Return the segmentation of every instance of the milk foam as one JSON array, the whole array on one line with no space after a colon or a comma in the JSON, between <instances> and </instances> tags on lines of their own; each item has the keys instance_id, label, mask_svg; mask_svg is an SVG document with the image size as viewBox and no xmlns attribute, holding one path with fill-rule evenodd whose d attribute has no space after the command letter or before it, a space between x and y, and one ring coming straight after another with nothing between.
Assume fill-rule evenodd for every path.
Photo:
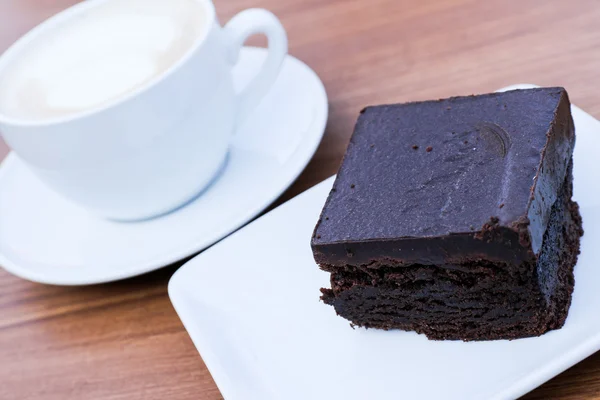
<instances>
[{"instance_id":1,"label":"milk foam","mask_svg":"<svg viewBox=\"0 0 600 400\"><path fill-rule=\"evenodd\" d=\"M21 52L0 73L0 113L16 118L38 120L67 115L98 107L117 100L162 73L184 56L200 36L207 21L203 6L194 0L113 0L91 9L40 35Z\"/></svg>"}]
</instances>

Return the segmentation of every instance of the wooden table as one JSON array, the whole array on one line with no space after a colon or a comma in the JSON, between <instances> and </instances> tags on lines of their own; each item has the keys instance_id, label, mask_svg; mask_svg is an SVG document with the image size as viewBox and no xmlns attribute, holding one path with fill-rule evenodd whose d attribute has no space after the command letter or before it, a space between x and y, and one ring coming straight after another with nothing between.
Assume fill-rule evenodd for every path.
<instances>
[{"instance_id":1,"label":"wooden table","mask_svg":"<svg viewBox=\"0 0 600 400\"><path fill-rule=\"evenodd\" d=\"M330 117L325 137L315 157L297 182L283 195L278 204L312 186L335 172L344 151L359 109L366 104L437 98L452 95L488 92L510 84L527 82L542 85L562 85L568 89L572 101L596 117L600 117L600 4L597 0L437 0L215 0L222 21L227 21L235 12L257 5L270 9L280 17L289 32L290 52L313 67L324 81L330 100ZM116 283L80 288L53 287L27 282L12 276L0 269L0 399L221 399L220 394L171 305L166 293L167 283L177 265L144 276ZM596 354L529 394L526 399L600 399L600 354ZM0 52L32 26L77 0L0 0ZM0 159L7 153L6 146L0 142Z\"/></svg>"}]
</instances>

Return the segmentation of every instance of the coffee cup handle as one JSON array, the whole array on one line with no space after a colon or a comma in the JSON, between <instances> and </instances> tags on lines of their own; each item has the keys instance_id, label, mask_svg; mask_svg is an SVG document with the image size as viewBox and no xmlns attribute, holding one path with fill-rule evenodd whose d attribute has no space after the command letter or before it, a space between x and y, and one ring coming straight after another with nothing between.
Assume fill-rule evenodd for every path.
<instances>
[{"instance_id":1,"label":"coffee cup handle","mask_svg":"<svg viewBox=\"0 0 600 400\"><path fill-rule=\"evenodd\" d=\"M228 58L233 65L238 62L240 52L247 38L255 34L264 34L268 40L268 55L257 75L241 91L237 97L237 125L241 124L268 91L275 81L280 70L288 49L287 35L282 25L276 16L268 10L262 9L247 9L234 16L224 27L225 34L229 39Z\"/></svg>"}]
</instances>

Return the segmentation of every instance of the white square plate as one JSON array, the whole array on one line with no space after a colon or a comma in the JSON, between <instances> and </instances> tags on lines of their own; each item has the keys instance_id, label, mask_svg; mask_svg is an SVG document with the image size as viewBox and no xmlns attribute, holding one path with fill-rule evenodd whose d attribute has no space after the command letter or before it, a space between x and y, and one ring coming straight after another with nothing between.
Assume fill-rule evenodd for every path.
<instances>
[{"instance_id":1,"label":"white square plate","mask_svg":"<svg viewBox=\"0 0 600 400\"><path fill-rule=\"evenodd\" d=\"M335 315L334 309L319 302L319 288L329 286L328 274L319 270L313 259L309 243L313 228L334 180L328 179L254 222L190 261L175 273L169 284L169 294L178 313L225 399L461 399L500 399L515 398L531 390L591 354L600 349L600 319L596 311L600 308L600 269L597 264L600 254L600 197L597 190L597 164L600 147L600 122L576 107L572 107L577 135L574 166L575 182L575 198L580 204L585 230L580 258L575 270L576 285L568 318L564 327L537 338L489 342L429 341L425 336L410 332L351 329L347 321Z\"/></svg>"}]
</instances>

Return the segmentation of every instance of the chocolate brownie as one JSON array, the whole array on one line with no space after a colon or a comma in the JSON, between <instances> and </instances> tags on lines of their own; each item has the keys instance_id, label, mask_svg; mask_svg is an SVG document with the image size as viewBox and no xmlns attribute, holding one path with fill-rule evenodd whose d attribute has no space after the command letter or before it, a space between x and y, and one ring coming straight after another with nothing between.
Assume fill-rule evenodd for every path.
<instances>
[{"instance_id":1,"label":"chocolate brownie","mask_svg":"<svg viewBox=\"0 0 600 400\"><path fill-rule=\"evenodd\" d=\"M583 231L577 204L572 199L572 157L575 135L568 96L564 88L539 88L431 101L368 107L361 112L341 167L316 227L311 243L315 259L322 269L331 273L331 289L322 289L322 299L355 325L375 328L413 330L435 339L460 339L464 340L509 339L539 335L563 325L567 315L574 283L573 272Z\"/></svg>"}]
</instances>

